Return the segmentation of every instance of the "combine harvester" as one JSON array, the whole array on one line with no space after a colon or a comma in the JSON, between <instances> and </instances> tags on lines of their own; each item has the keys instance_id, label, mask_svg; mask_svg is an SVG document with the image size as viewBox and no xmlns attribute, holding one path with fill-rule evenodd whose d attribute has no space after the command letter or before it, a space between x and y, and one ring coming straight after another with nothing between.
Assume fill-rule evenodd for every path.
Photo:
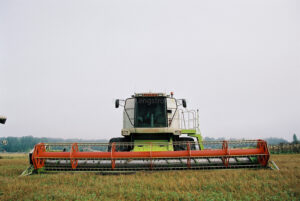
<instances>
[{"instance_id":1,"label":"combine harvester","mask_svg":"<svg viewBox=\"0 0 300 201\"><path fill-rule=\"evenodd\" d=\"M1 124L5 124L6 120L6 117L2 116L0 116L0 122Z\"/></svg>"},{"instance_id":2,"label":"combine harvester","mask_svg":"<svg viewBox=\"0 0 300 201\"><path fill-rule=\"evenodd\" d=\"M1 124L5 124L6 122L6 117L2 116L0 116L0 122ZM0 142L4 145L7 145L7 140L3 140Z\"/></svg>"},{"instance_id":3,"label":"combine harvester","mask_svg":"<svg viewBox=\"0 0 300 201\"><path fill-rule=\"evenodd\" d=\"M29 155L30 162L36 173L40 170L47 171L93 171L106 172L111 171L115 172L128 171L151 170L171 170L194 169L227 168L262 168L267 167L270 155L268 150L267 143L263 140L219 141L202 141L201 134L199 128L199 119L198 110L186 110L186 99L175 99L172 92L169 96L163 93L137 93L131 97L124 100L116 99L115 107L123 106L123 128L121 131L122 137L114 138L110 139L109 143L41 143L37 144Z\"/></svg>"}]
</instances>

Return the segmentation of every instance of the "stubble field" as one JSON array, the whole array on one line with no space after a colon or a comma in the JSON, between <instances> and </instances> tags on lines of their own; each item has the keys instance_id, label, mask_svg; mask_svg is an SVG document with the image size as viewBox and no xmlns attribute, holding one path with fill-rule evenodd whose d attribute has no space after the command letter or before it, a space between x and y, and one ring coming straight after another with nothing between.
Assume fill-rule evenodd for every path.
<instances>
[{"instance_id":1,"label":"stubble field","mask_svg":"<svg viewBox=\"0 0 300 201\"><path fill-rule=\"evenodd\" d=\"M204 170L159 172L140 172L130 175L101 175L93 173L72 173L42 174L23 177L18 177L28 165L27 155L23 154L0 154L0 200L109 200L300 200L300 154L282 155L273 155L270 160L274 160L279 167L280 171L266 169L262 170L237 169L221 170Z\"/></svg>"}]
</instances>

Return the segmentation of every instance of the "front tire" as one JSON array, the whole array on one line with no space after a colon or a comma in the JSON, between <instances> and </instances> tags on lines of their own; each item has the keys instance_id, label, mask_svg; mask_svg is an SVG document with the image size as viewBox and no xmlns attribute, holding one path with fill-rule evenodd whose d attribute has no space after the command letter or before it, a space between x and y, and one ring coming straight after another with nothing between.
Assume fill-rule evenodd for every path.
<instances>
[{"instance_id":1,"label":"front tire","mask_svg":"<svg viewBox=\"0 0 300 201\"><path fill-rule=\"evenodd\" d=\"M176 145L174 145L174 151L178 151L187 150L187 145L189 141L190 143L190 149L192 150L196 150L195 142L193 138L189 137L182 137L180 138L179 138L175 141Z\"/></svg>"},{"instance_id":2,"label":"front tire","mask_svg":"<svg viewBox=\"0 0 300 201\"><path fill-rule=\"evenodd\" d=\"M123 152L130 151L130 147L129 143L131 143L125 138L119 137L121 138L112 138L109 140L108 151L109 152L111 151L112 143L113 143L117 144L115 146L115 151L119 152Z\"/></svg>"}]
</instances>

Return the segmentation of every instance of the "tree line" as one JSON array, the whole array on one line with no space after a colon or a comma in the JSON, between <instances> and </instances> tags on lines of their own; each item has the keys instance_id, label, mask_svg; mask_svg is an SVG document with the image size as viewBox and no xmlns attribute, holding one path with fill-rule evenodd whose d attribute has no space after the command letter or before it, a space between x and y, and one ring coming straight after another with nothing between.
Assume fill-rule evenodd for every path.
<instances>
[{"instance_id":1,"label":"tree line","mask_svg":"<svg viewBox=\"0 0 300 201\"><path fill-rule=\"evenodd\" d=\"M51 143L60 142L60 143L67 142L107 142L109 141L104 139L94 140L72 139L50 138L39 138L31 136L25 136L21 137L12 137L0 138L0 152L28 152L32 149L33 149L35 145L41 142L47 143ZM273 145L286 144L290 143L288 141L282 138L278 138L273 137L269 138L265 138L264 140L266 140L268 144L269 145ZM221 141L226 139L224 137L220 138L205 137L204 140L207 141ZM296 135L294 134L292 143L299 143L299 142ZM230 138L225 140L239 140L234 138ZM1 143L1 142L5 142L6 143Z\"/></svg>"},{"instance_id":2,"label":"tree line","mask_svg":"<svg viewBox=\"0 0 300 201\"><path fill-rule=\"evenodd\" d=\"M271 138L267 138L263 139L270 145L274 145L283 144L289 143L288 141L282 138L270 137ZM226 139L224 137L220 138L205 137L204 140L207 141L221 141ZM232 141L236 140L240 140L241 139L234 138L230 138L225 140L232 140ZM242 140L244 140L243 138Z\"/></svg>"},{"instance_id":3,"label":"tree line","mask_svg":"<svg viewBox=\"0 0 300 201\"><path fill-rule=\"evenodd\" d=\"M0 152L28 152L32 149L33 149L35 145L41 142L46 143L50 143L61 142L59 143L68 142L106 142L108 141L104 139L96 140L91 140L75 139L71 139L51 138L39 138L31 136L25 136L21 137L12 137L0 138ZM1 143L1 142L5 142L6 143Z\"/></svg>"}]
</instances>

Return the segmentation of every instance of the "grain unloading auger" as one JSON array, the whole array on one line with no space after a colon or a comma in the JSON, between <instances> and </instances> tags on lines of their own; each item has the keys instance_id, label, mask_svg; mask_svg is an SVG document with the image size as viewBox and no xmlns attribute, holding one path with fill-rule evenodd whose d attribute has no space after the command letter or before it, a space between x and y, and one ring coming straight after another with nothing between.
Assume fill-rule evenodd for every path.
<instances>
[{"instance_id":1,"label":"grain unloading auger","mask_svg":"<svg viewBox=\"0 0 300 201\"><path fill-rule=\"evenodd\" d=\"M110 139L109 143L38 143L30 154L30 162L33 166L35 170L56 171L122 171L155 170L190 169L229 168L254 168L267 167L269 159L269 154L267 144L264 140L219 141L202 141L199 125L198 110L186 110L186 101L183 99L174 99L173 94L169 95L161 93L137 93L130 98L123 100L116 100L115 105L117 109L120 105L124 107L123 116L123 128L121 132L123 137Z\"/></svg>"}]
</instances>

